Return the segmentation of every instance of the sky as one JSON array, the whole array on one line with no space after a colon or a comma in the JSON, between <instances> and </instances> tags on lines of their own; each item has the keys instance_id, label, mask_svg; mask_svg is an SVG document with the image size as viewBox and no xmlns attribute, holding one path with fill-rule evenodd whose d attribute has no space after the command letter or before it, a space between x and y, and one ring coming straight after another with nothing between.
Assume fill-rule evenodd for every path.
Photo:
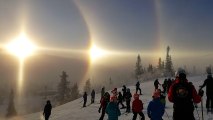
<instances>
[{"instance_id":1,"label":"sky","mask_svg":"<svg viewBox=\"0 0 213 120\"><path fill-rule=\"evenodd\" d=\"M203 1L181 1L177 0L175 1L165 0L163 1L155 0L130 1L126 0L66 0L61 1L57 0L16 0L12 1L4 0L0 0L0 44L2 46L13 39L20 34L20 32L24 31L30 39L40 47L53 51L45 51L45 54L49 54L55 50L55 54L59 56L73 56L78 57L82 55L74 51L88 51L91 45L93 44L102 49L109 52L111 56L106 56L105 61L110 60L117 60L118 55L125 57L125 58L135 62L137 54L141 54L142 60L146 64L151 63L156 64L159 57L165 59L166 49L168 45L171 47L171 54L176 66L190 63L208 65L212 63L213 25L213 6L213 1L209 0ZM72 54L68 53L73 50ZM192 60L196 59L193 63Z\"/></svg>"}]
</instances>

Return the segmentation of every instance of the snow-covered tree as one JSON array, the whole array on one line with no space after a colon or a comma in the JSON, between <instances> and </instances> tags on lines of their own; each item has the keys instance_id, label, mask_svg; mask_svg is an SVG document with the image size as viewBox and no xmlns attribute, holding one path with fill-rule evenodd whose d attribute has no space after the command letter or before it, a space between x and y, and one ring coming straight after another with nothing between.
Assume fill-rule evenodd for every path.
<instances>
[{"instance_id":1,"label":"snow-covered tree","mask_svg":"<svg viewBox=\"0 0 213 120\"><path fill-rule=\"evenodd\" d=\"M12 117L17 115L17 114L14 103L14 93L12 89L9 97L9 104L8 105L6 117Z\"/></svg>"},{"instance_id":2,"label":"snow-covered tree","mask_svg":"<svg viewBox=\"0 0 213 120\"><path fill-rule=\"evenodd\" d=\"M88 79L85 84L84 89L85 92L90 93L91 89L91 86L90 79Z\"/></svg>"},{"instance_id":3,"label":"snow-covered tree","mask_svg":"<svg viewBox=\"0 0 213 120\"><path fill-rule=\"evenodd\" d=\"M170 48L168 45L167 50L166 59L165 63L166 61L165 66L165 76L169 76L170 77L174 75L174 72L172 59L171 55L169 55Z\"/></svg>"},{"instance_id":4,"label":"snow-covered tree","mask_svg":"<svg viewBox=\"0 0 213 120\"><path fill-rule=\"evenodd\" d=\"M72 86L71 91L71 97L72 95L71 100L75 100L76 99L80 96L79 91L78 84L76 83Z\"/></svg>"},{"instance_id":5,"label":"snow-covered tree","mask_svg":"<svg viewBox=\"0 0 213 120\"><path fill-rule=\"evenodd\" d=\"M135 69L135 75L134 73L136 80L139 80L142 76L142 75L144 72L141 61L140 55L137 56L137 57Z\"/></svg>"}]
</instances>

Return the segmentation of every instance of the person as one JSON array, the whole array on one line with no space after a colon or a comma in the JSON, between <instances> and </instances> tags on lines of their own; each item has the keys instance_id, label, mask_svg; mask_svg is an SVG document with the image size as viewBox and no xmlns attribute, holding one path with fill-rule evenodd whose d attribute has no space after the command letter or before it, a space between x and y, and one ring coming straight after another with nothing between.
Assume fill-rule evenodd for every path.
<instances>
[{"instance_id":1,"label":"person","mask_svg":"<svg viewBox=\"0 0 213 120\"><path fill-rule=\"evenodd\" d=\"M52 106L50 100L47 100L46 104L44 108L43 114L45 118L45 120L48 120L50 115L51 115Z\"/></svg>"},{"instance_id":2,"label":"person","mask_svg":"<svg viewBox=\"0 0 213 120\"><path fill-rule=\"evenodd\" d=\"M136 84L136 92L137 94L138 90L140 91L140 95L142 95L140 85L139 80Z\"/></svg>"},{"instance_id":3,"label":"person","mask_svg":"<svg viewBox=\"0 0 213 120\"><path fill-rule=\"evenodd\" d=\"M91 93L91 103L92 105L95 101L95 90L93 89Z\"/></svg>"},{"instance_id":4,"label":"person","mask_svg":"<svg viewBox=\"0 0 213 120\"><path fill-rule=\"evenodd\" d=\"M86 107L87 99L87 92L84 92L83 98L84 104L83 102L83 107Z\"/></svg>"},{"instance_id":5,"label":"person","mask_svg":"<svg viewBox=\"0 0 213 120\"><path fill-rule=\"evenodd\" d=\"M167 94L169 91L170 87L174 82L176 80L172 80L169 78L167 82Z\"/></svg>"},{"instance_id":6,"label":"person","mask_svg":"<svg viewBox=\"0 0 213 120\"><path fill-rule=\"evenodd\" d=\"M122 115L121 114L120 110L117 105L117 98L114 96L113 95L110 99L110 101L107 106L106 111L106 112L108 115L108 120L118 120L118 116Z\"/></svg>"},{"instance_id":7,"label":"person","mask_svg":"<svg viewBox=\"0 0 213 120\"><path fill-rule=\"evenodd\" d=\"M101 99L101 104L98 111L100 113L101 112L101 118L100 116L99 120L103 120L104 118L107 105L109 103L110 99L110 94L107 92L106 92ZM101 110L102 110L103 111L101 111Z\"/></svg>"},{"instance_id":8,"label":"person","mask_svg":"<svg viewBox=\"0 0 213 120\"><path fill-rule=\"evenodd\" d=\"M120 91L118 94L118 103L117 101L118 108L120 103L122 106L121 110L122 109L126 107L124 106L123 101L123 97L121 93Z\"/></svg>"},{"instance_id":9,"label":"person","mask_svg":"<svg viewBox=\"0 0 213 120\"><path fill-rule=\"evenodd\" d=\"M126 101L126 112L129 113L130 111L130 104L132 95L129 88L127 88L127 92L125 97Z\"/></svg>"},{"instance_id":10,"label":"person","mask_svg":"<svg viewBox=\"0 0 213 120\"><path fill-rule=\"evenodd\" d=\"M111 92L113 95L114 96L117 98L118 92L117 93L117 88L114 88Z\"/></svg>"},{"instance_id":11,"label":"person","mask_svg":"<svg viewBox=\"0 0 213 120\"><path fill-rule=\"evenodd\" d=\"M206 97L207 95L206 104L207 112L212 112L213 114L213 81L212 74L210 73L208 73L207 78L204 82L203 85L200 86L200 89L203 89L201 88L206 87Z\"/></svg>"},{"instance_id":12,"label":"person","mask_svg":"<svg viewBox=\"0 0 213 120\"><path fill-rule=\"evenodd\" d=\"M184 69L179 68L178 72L178 76L176 78L175 83L172 84L169 90L168 97L169 101L173 103L173 120L195 120L193 112L194 112L194 103L196 104L200 102L201 100L201 96L199 95L198 94L195 88L192 84L189 84L187 79L186 78L186 74Z\"/></svg>"},{"instance_id":13,"label":"person","mask_svg":"<svg viewBox=\"0 0 213 120\"><path fill-rule=\"evenodd\" d=\"M105 93L105 87L103 86L101 90L101 99Z\"/></svg>"},{"instance_id":14,"label":"person","mask_svg":"<svg viewBox=\"0 0 213 120\"><path fill-rule=\"evenodd\" d=\"M139 95L135 93L134 96L134 101L132 103L132 111L134 115L133 114L133 119L131 120L136 120L137 118L138 113L141 117L141 120L145 120L145 117L142 111L143 109L143 102L139 99Z\"/></svg>"},{"instance_id":15,"label":"person","mask_svg":"<svg viewBox=\"0 0 213 120\"><path fill-rule=\"evenodd\" d=\"M157 89L155 92L154 90L153 97L152 95L153 100L149 102L147 109L147 113L149 118L152 120L163 120L162 117L165 111L165 106L161 103L160 98L160 93ZM181 120L180 118L179 120ZM185 120L184 118L183 120Z\"/></svg>"},{"instance_id":16,"label":"person","mask_svg":"<svg viewBox=\"0 0 213 120\"><path fill-rule=\"evenodd\" d=\"M168 81L169 80L165 79L162 85L163 91L161 92L166 93L167 89L167 87L168 83L167 85Z\"/></svg>"},{"instance_id":17,"label":"person","mask_svg":"<svg viewBox=\"0 0 213 120\"><path fill-rule=\"evenodd\" d=\"M160 84L157 78L154 82L155 91L156 90L157 90Z\"/></svg>"},{"instance_id":18,"label":"person","mask_svg":"<svg viewBox=\"0 0 213 120\"><path fill-rule=\"evenodd\" d=\"M126 86L124 84L122 89L123 95L123 101L125 101L126 88Z\"/></svg>"}]
</instances>

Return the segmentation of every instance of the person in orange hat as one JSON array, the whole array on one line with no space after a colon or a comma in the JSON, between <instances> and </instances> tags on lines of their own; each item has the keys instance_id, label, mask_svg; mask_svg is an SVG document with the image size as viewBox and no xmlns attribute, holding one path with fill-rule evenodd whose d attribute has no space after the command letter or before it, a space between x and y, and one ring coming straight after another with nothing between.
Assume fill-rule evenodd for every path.
<instances>
[{"instance_id":1,"label":"person in orange hat","mask_svg":"<svg viewBox=\"0 0 213 120\"><path fill-rule=\"evenodd\" d=\"M134 96L134 101L132 103L132 109L134 116L133 114L133 119L131 120L136 120L137 118L138 113L141 117L141 120L145 120L145 117L142 111L143 109L143 103L139 98L139 94L135 93Z\"/></svg>"},{"instance_id":2,"label":"person in orange hat","mask_svg":"<svg viewBox=\"0 0 213 120\"><path fill-rule=\"evenodd\" d=\"M165 111L165 107L160 100L160 94L159 90L155 90L157 91L154 91L152 98L153 96L153 100L148 104L147 111L148 117L152 120L163 120L162 117Z\"/></svg>"}]
</instances>

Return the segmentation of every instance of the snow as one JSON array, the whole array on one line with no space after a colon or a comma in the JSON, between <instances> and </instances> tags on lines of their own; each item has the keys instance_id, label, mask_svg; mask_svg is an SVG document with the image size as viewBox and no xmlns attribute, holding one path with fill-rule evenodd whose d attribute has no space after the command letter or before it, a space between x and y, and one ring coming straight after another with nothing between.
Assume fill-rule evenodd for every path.
<instances>
[{"instance_id":1,"label":"snow","mask_svg":"<svg viewBox=\"0 0 213 120\"><path fill-rule=\"evenodd\" d=\"M50 120L98 120L101 114L97 112L100 105L99 102L100 98L100 94L96 94L96 99L95 104L88 105L90 104L90 97L88 97L87 107L86 108L82 108L83 103L81 102L83 98L80 98L76 100L52 109L52 113L50 117ZM143 101L144 105L144 109L143 112L145 116L146 119L149 119L146 112L147 106L149 102L152 98L151 97L154 90L153 81L148 81L141 84L142 91L143 95L139 98ZM23 116L16 118L10 119L13 120L44 120L43 115L42 117L42 112L43 111L39 112ZM188 80L192 82L195 86L196 89L200 88L197 86L201 85L206 78L206 76L197 76L195 77L189 77ZM163 117L164 120L172 120L172 114L173 110L172 105L167 99L166 107L166 111ZM132 119L133 115L132 113L126 114L128 115L122 114L119 118L119 120L128 120ZM199 115L199 117L196 110L194 112L196 120L201 120L201 104L198 104L198 108L197 108ZM207 116L206 109L204 106L204 119L207 120L213 120L213 114L208 114ZM129 86L127 87L131 89L132 95L135 91L135 86ZM205 106L206 95L203 98L203 105ZM162 83L164 79L159 79L159 82ZM124 113L125 109L121 109L121 113ZM104 120L107 120L107 115L106 113ZM119 88L118 91L121 91L122 88ZM136 119L139 120L139 117Z\"/></svg>"}]
</instances>

